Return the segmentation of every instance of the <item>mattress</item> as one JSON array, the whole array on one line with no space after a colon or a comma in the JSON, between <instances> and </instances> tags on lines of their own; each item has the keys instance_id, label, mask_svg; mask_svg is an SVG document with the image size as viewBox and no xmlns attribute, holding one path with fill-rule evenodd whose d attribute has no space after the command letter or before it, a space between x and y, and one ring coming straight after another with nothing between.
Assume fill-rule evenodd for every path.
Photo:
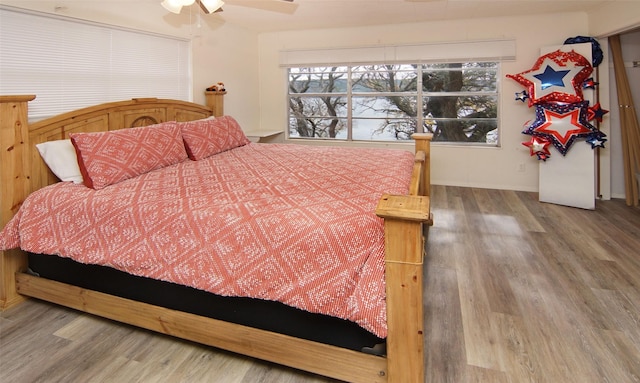
<instances>
[{"instance_id":1,"label":"mattress","mask_svg":"<svg viewBox=\"0 0 640 383\"><path fill-rule=\"evenodd\" d=\"M30 272L41 277L137 301L256 328L331 345L374 354L376 345L384 344L385 340L378 337L354 323L346 320L290 307L279 302L243 297L224 297L190 287L144 277L135 276L106 266L82 264L67 258L38 254L28 254Z\"/></svg>"}]
</instances>

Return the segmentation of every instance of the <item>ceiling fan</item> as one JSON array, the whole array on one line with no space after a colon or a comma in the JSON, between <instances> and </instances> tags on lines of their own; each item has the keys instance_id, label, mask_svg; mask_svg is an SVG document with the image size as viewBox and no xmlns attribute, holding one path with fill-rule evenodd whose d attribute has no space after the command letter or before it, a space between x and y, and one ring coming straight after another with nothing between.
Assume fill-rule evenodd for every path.
<instances>
[{"instance_id":1,"label":"ceiling fan","mask_svg":"<svg viewBox=\"0 0 640 383\"><path fill-rule=\"evenodd\" d=\"M209 14L222 11L222 6L226 3L221 0L163 0L161 4L165 9L173 13L178 14L181 12L182 7L191 5L197 3L205 14ZM234 4L249 7L261 8L251 4L252 2L235 1L229 0L229 4ZM293 3L294 0L271 0L268 2L282 2Z\"/></svg>"}]
</instances>

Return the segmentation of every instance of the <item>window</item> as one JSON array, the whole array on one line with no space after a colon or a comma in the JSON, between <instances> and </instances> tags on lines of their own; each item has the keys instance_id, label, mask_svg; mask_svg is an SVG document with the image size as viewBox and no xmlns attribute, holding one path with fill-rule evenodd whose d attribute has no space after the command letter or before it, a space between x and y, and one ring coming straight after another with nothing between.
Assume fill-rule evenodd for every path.
<instances>
[{"instance_id":1,"label":"window","mask_svg":"<svg viewBox=\"0 0 640 383\"><path fill-rule=\"evenodd\" d=\"M385 64L330 66L310 66L288 67L289 137L299 139L326 139L380 141L398 141L409 140L413 132L429 132L434 134L434 141L486 145L498 145L498 61L484 62L435 63L423 64Z\"/></svg>"},{"instance_id":2,"label":"window","mask_svg":"<svg viewBox=\"0 0 640 383\"><path fill-rule=\"evenodd\" d=\"M40 119L71 110L101 103L140 97L152 97L191 100L190 44L188 40L51 15L2 7L0 13L0 94L36 94L36 99L29 104L29 119Z\"/></svg>"}]
</instances>

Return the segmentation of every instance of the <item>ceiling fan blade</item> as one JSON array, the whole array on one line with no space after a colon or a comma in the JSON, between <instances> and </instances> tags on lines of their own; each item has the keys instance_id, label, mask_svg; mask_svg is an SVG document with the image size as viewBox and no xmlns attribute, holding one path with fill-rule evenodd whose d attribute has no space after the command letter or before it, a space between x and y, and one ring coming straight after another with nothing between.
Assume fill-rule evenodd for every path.
<instances>
[{"instance_id":1,"label":"ceiling fan blade","mask_svg":"<svg viewBox=\"0 0 640 383\"><path fill-rule=\"evenodd\" d=\"M200 0L196 0L197 3L201 9L205 14L209 14L213 13L222 12L223 10L221 6L216 9L212 12L207 7L204 2Z\"/></svg>"}]
</instances>

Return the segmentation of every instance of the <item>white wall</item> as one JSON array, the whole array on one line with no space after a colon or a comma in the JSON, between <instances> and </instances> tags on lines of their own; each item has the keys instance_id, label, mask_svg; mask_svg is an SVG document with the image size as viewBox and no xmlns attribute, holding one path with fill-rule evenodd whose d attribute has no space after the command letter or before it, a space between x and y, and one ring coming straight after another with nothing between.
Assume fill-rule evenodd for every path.
<instances>
[{"instance_id":1,"label":"white wall","mask_svg":"<svg viewBox=\"0 0 640 383\"><path fill-rule=\"evenodd\" d=\"M589 13L589 29L590 35L598 38L608 36L629 30L640 25L640 1L634 0L621 1L609 2L599 8L594 10Z\"/></svg>"},{"instance_id":2,"label":"white wall","mask_svg":"<svg viewBox=\"0 0 640 383\"><path fill-rule=\"evenodd\" d=\"M194 102L205 104L204 90L211 85L220 82L224 82L227 92L224 98L224 113L235 117L244 130L257 130L259 125L259 107L257 87L259 82L258 73L258 38L256 33L241 28L225 25L192 38L193 64Z\"/></svg>"},{"instance_id":3,"label":"white wall","mask_svg":"<svg viewBox=\"0 0 640 383\"><path fill-rule=\"evenodd\" d=\"M387 45L426 42L469 41L507 38L516 40L517 56L516 61L504 62L502 66L500 125L502 145L498 148L479 148L441 145L434 145L432 159L432 183L439 184L533 191L538 191L538 159L529 156L529 149L520 144L529 137L521 134L524 124L535 117L534 111L515 99L515 93L521 91L522 87L514 81L503 77L507 74L514 74L530 69L540 54L540 47L561 44L566 38L588 34L588 19L585 13L569 13L555 15L451 21L358 28L348 28L269 33L259 35L260 89L260 118L262 130L285 130L287 126L286 85L286 71L278 66L278 51L290 49L362 46L381 44Z\"/></svg>"}]
</instances>

